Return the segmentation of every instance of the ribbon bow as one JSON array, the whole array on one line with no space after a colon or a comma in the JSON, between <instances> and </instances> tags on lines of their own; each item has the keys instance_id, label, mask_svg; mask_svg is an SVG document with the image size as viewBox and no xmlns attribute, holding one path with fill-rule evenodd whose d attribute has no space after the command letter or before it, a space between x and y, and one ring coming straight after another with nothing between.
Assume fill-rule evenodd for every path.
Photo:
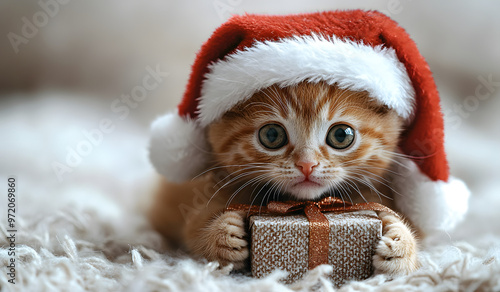
<instances>
[{"instance_id":1,"label":"ribbon bow","mask_svg":"<svg viewBox=\"0 0 500 292\"><path fill-rule=\"evenodd\" d=\"M283 202L275 201L271 201L265 207L260 206L243 204L236 204L228 206L225 211L248 211L247 216L251 216L257 214L282 215L300 214L303 213L308 218L310 228L309 243L309 269L312 269L321 264L328 264L329 233L330 231L329 221L323 212L340 212L338 213L366 210L375 211L384 211L400 216L391 209L381 204L371 202L367 203L353 204L342 200L336 197L327 197L317 202L313 201L287 201Z\"/></svg>"}]
</instances>

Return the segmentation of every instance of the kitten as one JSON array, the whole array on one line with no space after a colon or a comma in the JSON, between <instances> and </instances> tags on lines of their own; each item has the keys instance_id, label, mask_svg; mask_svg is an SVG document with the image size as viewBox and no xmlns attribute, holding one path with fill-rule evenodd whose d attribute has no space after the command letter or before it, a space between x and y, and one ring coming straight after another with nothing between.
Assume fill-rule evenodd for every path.
<instances>
[{"instance_id":1,"label":"kitten","mask_svg":"<svg viewBox=\"0 0 500 292\"><path fill-rule=\"evenodd\" d=\"M373 101L366 92L355 92L320 83L304 83L291 87L283 88L272 86L253 95L250 99L237 105L209 127L207 135L213 152L214 162L213 167L190 182L179 184L163 182L150 216L155 227L174 243L189 250L192 254L225 264L232 263L237 268L243 267L249 256L248 236L245 224L245 212L221 212L229 203L264 204L271 199L317 200L327 195L336 194L345 200L357 203L369 201L378 202L394 209L389 181L386 176L396 155L399 136L404 122L394 111ZM410 228L399 217L383 212L378 214L383 223L383 236L377 247L373 262L376 273L406 274L418 269L416 240Z\"/></svg>"}]
</instances>

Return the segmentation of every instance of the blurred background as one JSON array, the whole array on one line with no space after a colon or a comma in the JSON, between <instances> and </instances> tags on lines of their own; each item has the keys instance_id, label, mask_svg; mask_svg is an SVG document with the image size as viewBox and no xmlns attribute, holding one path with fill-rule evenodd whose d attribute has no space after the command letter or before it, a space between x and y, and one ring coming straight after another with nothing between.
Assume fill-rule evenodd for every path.
<instances>
[{"instance_id":1,"label":"blurred background","mask_svg":"<svg viewBox=\"0 0 500 292\"><path fill-rule=\"evenodd\" d=\"M452 174L465 180L473 191L479 207L497 194L500 187L500 1L432 1L386 0L355 1L311 0L306 1L220 0L165 1L155 0L86 1L70 0L51 0L29 1L1 0L0 5L0 135L0 176L16 175L19 182L21 212L50 210L64 204L83 206L101 204L106 200L109 214L120 214L122 207L132 210L145 205L157 178L147 159L148 126L155 117L173 109L181 98L196 52L215 29L233 14L252 13L283 14L338 9L375 9L383 12L400 23L414 39L432 69L441 95L446 121L446 142ZM142 83L148 77L153 88L145 89ZM141 97L139 102L129 100L132 93Z\"/></svg>"}]
</instances>

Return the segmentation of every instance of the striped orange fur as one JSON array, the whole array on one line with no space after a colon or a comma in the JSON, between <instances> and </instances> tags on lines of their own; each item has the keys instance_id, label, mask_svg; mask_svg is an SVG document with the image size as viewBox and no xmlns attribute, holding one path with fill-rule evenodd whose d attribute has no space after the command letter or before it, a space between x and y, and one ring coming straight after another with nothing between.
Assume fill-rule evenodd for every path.
<instances>
[{"instance_id":1,"label":"striped orange fur","mask_svg":"<svg viewBox=\"0 0 500 292\"><path fill-rule=\"evenodd\" d=\"M210 126L208 134L216 164L220 166L228 166L228 171L246 180L265 174L263 181L271 181L268 185L278 185L273 192L279 192L297 199L315 199L334 189L347 198L357 201L356 189L375 187L385 180L384 174L393 160L402 126L402 121L395 112L376 103L364 92L355 92L320 83L315 84L303 82L296 86L284 88L273 86L261 91L228 112L218 121ZM277 123L285 128L289 141L282 149L270 150L260 145L257 133L262 126L271 123ZM336 150L325 143L326 136L330 127L336 124L347 124L355 130L356 137L353 146L344 150ZM293 185L304 177L296 164L303 159L314 161L318 163L311 175L312 179L320 184L316 187L300 188Z\"/></svg>"}]
</instances>

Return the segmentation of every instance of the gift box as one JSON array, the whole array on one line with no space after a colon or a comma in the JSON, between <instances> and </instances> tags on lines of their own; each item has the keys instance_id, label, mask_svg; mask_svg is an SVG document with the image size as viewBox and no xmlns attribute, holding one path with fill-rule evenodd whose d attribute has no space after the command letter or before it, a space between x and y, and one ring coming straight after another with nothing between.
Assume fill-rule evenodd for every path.
<instances>
[{"instance_id":1,"label":"gift box","mask_svg":"<svg viewBox=\"0 0 500 292\"><path fill-rule=\"evenodd\" d=\"M290 283L301 278L308 271L322 264L329 264L333 266L332 281L337 287L350 280L360 280L368 278L373 272L372 259L377 245L381 238L382 228L382 223L375 211L391 213L400 216L386 206L372 202L357 204L346 202L336 197L326 197L318 201L273 201L264 206L237 204L228 206L225 211L245 211L250 218L251 240L251 268L253 276L262 277L277 269L289 272L285 282Z\"/></svg>"},{"instance_id":2,"label":"gift box","mask_svg":"<svg viewBox=\"0 0 500 292\"><path fill-rule=\"evenodd\" d=\"M284 282L290 283L300 279L310 268L310 249L319 248L310 246L310 222L305 215L262 215L250 217L251 235L251 270L254 277L264 277L276 269L281 269L290 273ZM350 280L360 280L368 278L373 272L372 259L376 247L381 237L382 223L374 211L355 211L346 213L323 213L329 224L327 261L333 268L331 279L334 285L338 287Z\"/></svg>"}]
</instances>

